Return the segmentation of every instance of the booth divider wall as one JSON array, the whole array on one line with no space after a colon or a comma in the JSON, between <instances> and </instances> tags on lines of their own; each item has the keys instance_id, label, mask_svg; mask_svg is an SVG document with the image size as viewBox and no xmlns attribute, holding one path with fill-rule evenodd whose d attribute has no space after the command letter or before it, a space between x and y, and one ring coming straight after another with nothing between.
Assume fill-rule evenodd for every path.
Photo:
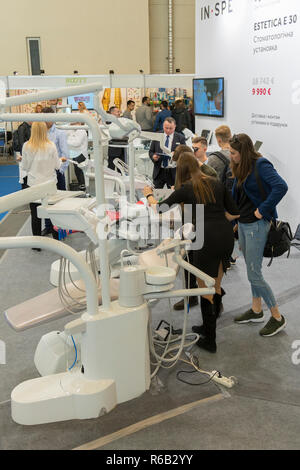
<instances>
[{"instance_id":1,"label":"booth divider wall","mask_svg":"<svg viewBox=\"0 0 300 470\"><path fill-rule=\"evenodd\" d=\"M294 229L300 221L300 187L299 183L300 161L298 154L298 141L300 106L300 63L297 59L299 55L300 15L300 0L227 0L223 2L212 2L209 8L207 0L196 0L196 77L225 77L225 118L196 117L196 132L204 128L213 130L221 124L228 124L234 133L246 133L255 141L263 142L260 152L273 163L277 170L289 184L289 191L279 206L279 217L290 222Z\"/></svg>"}]
</instances>

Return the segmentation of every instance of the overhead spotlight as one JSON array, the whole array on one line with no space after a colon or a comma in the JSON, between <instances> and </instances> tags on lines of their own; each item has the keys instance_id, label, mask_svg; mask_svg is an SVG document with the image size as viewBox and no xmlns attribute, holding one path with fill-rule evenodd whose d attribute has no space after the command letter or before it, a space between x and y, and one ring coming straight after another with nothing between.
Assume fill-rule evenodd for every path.
<instances>
[{"instance_id":1,"label":"overhead spotlight","mask_svg":"<svg viewBox=\"0 0 300 470\"><path fill-rule=\"evenodd\" d=\"M74 70L73 73L74 74L78 74L79 73L78 70Z\"/></svg>"},{"instance_id":2,"label":"overhead spotlight","mask_svg":"<svg viewBox=\"0 0 300 470\"><path fill-rule=\"evenodd\" d=\"M14 76L18 75L18 71L14 71L13 74Z\"/></svg>"},{"instance_id":3,"label":"overhead spotlight","mask_svg":"<svg viewBox=\"0 0 300 470\"><path fill-rule=\"evenodd\" d=\"M109 74L114 74L114 70L109 70Z\"/></svg>"},{"instance_id":4,"label":"overhead spotlight","mask_svg":"<svg viewBox=\"0 0 300 470\"><path fill-rule=\"evenodd\" d=\"M45 70L43 69L41 69L40 72L41 75L44 75L45 74Z\"/></svg>"}]
</instances>

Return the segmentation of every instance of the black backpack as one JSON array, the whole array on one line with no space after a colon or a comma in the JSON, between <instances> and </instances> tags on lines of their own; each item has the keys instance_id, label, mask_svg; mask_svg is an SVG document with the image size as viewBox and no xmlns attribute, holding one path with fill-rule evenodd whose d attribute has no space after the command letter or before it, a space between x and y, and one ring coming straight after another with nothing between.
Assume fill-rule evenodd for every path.
<instances>
[{"instance_id":1,"label":"black backpack","mask_svg":"<svg viewBox=\"0 0 300 470\"><path fill-rule=\"evenodd\" d=\"M282 255L287 252L287 257L289 257L291 245L293 237L289 223L278 220L272 219L270 229L264 250L263 256L270 259L270 260L267 266L269 267L272 263L274 257L278 257ZM256 179L263 201L267 198L256 165L255 168L255 175Z\"/></svg>"},{"instance_id":2,"label":"black backpack","mask_svg":"<svg viewBox=\"0 0 300 470\"><path fill-rule=\"evenodd\" d=\"M20 143L18 129L13 132L12 141L12 145L14 153L15 152L19 152L21 151L20 147Z\"/></svg>"},{"instance_id":3,"label":"black backpack","mask_svg":"<svg viewBox=\"0 0 300 470\"><path fill-rule=\"evenodd\" d=\"M290 253L291 243L293 238L291 230L289 223L277 220L271 222L271 225L266 244L264 250L264 257L271 258L267 266L269 267L272 262L274 257L280 256L287 252L287 256L288 258Z\"/></svg>"},{"instance_id":4,"label":"black backpack","mask_svg":"<svg viewBox=\"0 0 300 470\"><path fill-rule=\"evenodd\" d=\"M224 166L224 168L221 177L221 181L225 186L227 189L231 191L233 186L234 179L230 168L230 163L223 153L216 151L218 152L213 152L208 155L210 156L214 155L216 156L223 162Z\"/></svg>"}]
</instances>

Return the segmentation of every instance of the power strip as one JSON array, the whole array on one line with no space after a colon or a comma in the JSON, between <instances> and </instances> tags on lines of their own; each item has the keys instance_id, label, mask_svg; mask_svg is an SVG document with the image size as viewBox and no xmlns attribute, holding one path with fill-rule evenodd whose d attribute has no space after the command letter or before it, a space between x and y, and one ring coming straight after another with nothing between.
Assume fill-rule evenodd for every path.
<instances>
[{"instance_id":1,"label":"power strip","mask_svg":"<svg viewBox=\"0 0 300 470\"><path fill-rule=\"evenodd\" d=\"M167 329L163 328L156 330L153 332L163 340L165 340L169 333L169 331Z\"/></svg>"},{"instance_id":2,"label":"power strip","mask_svg":"<svg viewBox=\"0 0 300 470\"><path fill-rule=\"evenodd\" d=\"M235 384L236 382L232 377L228 378L224 376L222 376L221 372L215 370L211 372L211 376L212 380L228 388L232 388Z\"/></svg>"}]
</instances>

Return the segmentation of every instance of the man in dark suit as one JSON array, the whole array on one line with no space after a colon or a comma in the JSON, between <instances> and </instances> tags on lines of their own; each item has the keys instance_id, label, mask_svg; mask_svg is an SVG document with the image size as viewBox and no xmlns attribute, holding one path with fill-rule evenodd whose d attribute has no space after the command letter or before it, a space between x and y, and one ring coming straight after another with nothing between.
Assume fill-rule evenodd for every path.
<instances>
[{"instance_id":1,"label":"man in dark suit","mask_svg":"<svg viewBox=\"0 0 300 470\"><path fill-rule=\"evenodd\" d=\"M175 178L176 170L172 168L167 168L168 163L167 159L163 157L163 152L158 141L152 141L149 151L149 156L154 164L153 175L153 181L155 188L159 189L163 188L165 184L169 187L173 186L175 182ZM163 141L165 146L172 152L174 151L177 146L181 144L185 144L185 137L179 133L175 132L176 124L175 119L171 117L167 117L163 124Z\"/></svg>"}]
</instances>

